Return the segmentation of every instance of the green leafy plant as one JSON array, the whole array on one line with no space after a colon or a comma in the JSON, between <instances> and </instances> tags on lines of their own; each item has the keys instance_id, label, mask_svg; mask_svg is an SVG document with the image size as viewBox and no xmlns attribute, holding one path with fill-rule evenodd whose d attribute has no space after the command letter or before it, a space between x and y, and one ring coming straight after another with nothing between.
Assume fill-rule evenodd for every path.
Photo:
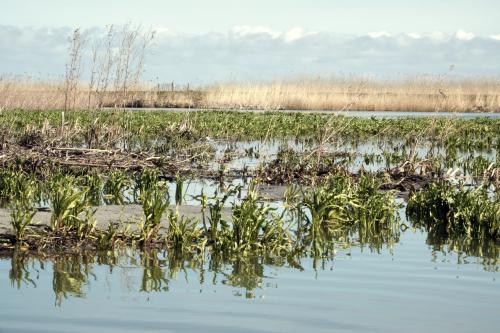
<instances>
[{"instance_id":1,"label":"green leafy plant","mask_svg":"<svg viewBox=\"0 0 500 333\"><path fill-rule=\"evenodd\" d=\"M124 193L126 189L130 186L130 179L125 172L118 171L114 171L109 174L104 186L104 191L105 195L104 197L107 203L116 204L124 204L125 200Z\"/></svg>"},{"instance_id":2,"label":"green leafy plant","mask_svg":"<svg viewBox=\"0 0 500 333\"><path fill-rule=\"evenodd\" d=\"M50 186L49 198L52 210L51 221L51 226L52 230L70 229L82 230L82 224L87 224L92 217L92 213L89 212L90 206L85 199L88 188L79 188L76 186L74 178L66 176L58 177L53 180ZM85 218L80 217L84 214Z\"/></svg>"},{"instance_id":3,"label":"green leafy plant","mask_svg":"<svg viewBox=\"0 0 500 333\"><path fill-rule=\"evenodd\" d=\"M202 233L201 229L197 227L197 223L193 220L179 215L178 211L170 210L169 213L169 221L167 233L167 239L173 247L175 249L181 251L181 253L189 252L196 248L201 251L205 247L206 239L200 242Z\"/></svg>"},{"instance_id":4,"label":"green leafy plant","mask_svg":"<svg viewBox=\"0 0 500 333\"><path fill-rule=\"evenodd\" d=\"M140 202L141 201L144 214L144 219L142 227L142 241L150 241L156 234L160 226L162 216L169 206L170 199L167 184L163 181L158 181L158 172L155 170L144 170L144 171L141 177Z\"/></svg>"},{"instance_id":5,"label":"green leafy plant","mask_svg":"<svg viewBox=\"0 0 500 333\"><path fill-rule=\"evenodd\" d=\"M184 187L185 179L178 173L177 172L175 179L176 184L175 195L175 201L177 207L183 203L184 195Z\"/></svg>"},{"instance_id":6,"label":"green leafy plant","mask_svg":"<svg viewBox=\"0 0 500 333\"><path fill-rule=\"evenodd\" d=\"M102 203L102 196L104 188L104 184L103 177L99 173L93 172L82 177L81 182L82 186L87 188L88 190L85 195L85 200L94 206L100 206Z\"/></svg>"},{"instance_id":7,"label":"green leafy plant","mask_svg":"<svg viewBox=\"0 0 500 333\"><path fill-rule=\"evenodd\" d=\"M487 188L481 187L466 189L461 183L457 188L446 182L441 182L432 185L427 189L412 194L409 200L406 213L415 225L424 227L431 233L439 234L447 236L457 236L461 235L472 238L479 238L483 237L496 240L500 239L500 200L498 195L489 196Z\"/></svg>"},{"instance_id":8,"label":"green leafy plant","mask_svg":"<svg viewBox=\"0 0 500 333\"><path fill-rule=\"evenodd\" d=\"M221 246L224 242L227 234L229 230L229 224L223 217L224 208L226 203L230 197L235 195L239 191L239 187L229 187L221 196L217 190L213 197L209 198L206 204L208 208L209 212L208 221L208 227L209 243L213 244L217 247ZM207 198L201 198L201 200L207 200Z\"/></svg>"},{"instance_id":9,"label":"green leafy plant","mask_svg":"<svg viewBox=\"0 0 500 333\"><path fill-rule=\"evenodd\" d=\"M16 242L22 242L24 237L26 228L31 224L37 210L34 207L34 202L36 187L35 181L21 173L17 173L14 178L17 184L17 190L15 195L10 204L10 208L11 224L14 230Z\"/></svg>"},{"instance_id":10,"label":"green leafy plant","mask_svg":"<svg viewBox=\"0 0 500 333\"><path fill-rule=\"evenodd\" d=\"M241 253L246 253L252 250L258 249L262 249L268 246L275 247L270 244L281 239L275 235L285 231L280 228L281 224L278 217L272 218L271 214L276 210L268 206L263 202L259 198L255 182L251 182L247 190L247 195L238 203L233 203L231 243L232 250Z\"/></svg>"},{"instance_id":11,"label":"green leafy plant","mask_svg":"<svg viewBox=\"0 0 500 333\"><path fill-rule=\"evenodd\" d=\"M344 175L339 175L329 178L327 182L314 188L309 188L303 191L303 200L302 205L307 208L309 214L305 214L307 222L307 235L306 240L311 244L316 255L321 254L324 248L328 249L333 236L343 235L345 239L354 229L357 233L361 243L371 239L367 235L374 235L385 232L393 236L399 221L397 213L399 206L390 192L380 192L379 188L380 182L368 174L363 174L358 183Z\"/></svg>"}]
</instances>

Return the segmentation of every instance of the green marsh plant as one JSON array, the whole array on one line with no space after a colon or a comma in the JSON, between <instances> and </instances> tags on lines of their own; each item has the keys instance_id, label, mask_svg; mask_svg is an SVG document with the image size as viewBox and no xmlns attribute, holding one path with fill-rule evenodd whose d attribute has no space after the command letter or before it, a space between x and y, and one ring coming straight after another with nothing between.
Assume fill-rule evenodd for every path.
<instances>
[{"instance_id":1,"label":"green marsh plant","mask_svg":"<svg viewBox=\"0 0 500 333\"><path fill-rule=\"evenodd\" d=\"M141 177L140 198L144 214L144 220L142 226L142 240L145 242L149 242L155 237L159 230L162 216L165 213L169 206L170 201L168 187L165 181L159 180L159 175L158 171L151 169L143 170Z\"/></svg>"},{"instance_id":2,"label":"green marsh plant","mask_svg":"<svg viewBox=\"0 0 500 333\"><path fill-rule=\"evenodd\" d=\"M395 231L399 221L397 211L400 206L396 203L392 193L379 191L380 182L368 174L363 174L357 183L347 176L339 175L330 178L324 183L316 187L306 188L303 192L302 206L308 209L305 214L307 231L306 241L311 245L316 256L329 249L331 241L334 236L342 235L351 230L356 230L361 243L367 234L372 235L377 234L383 230Z\"/></svg>"},{"instance_id":3,"label":"green marsh plant","mask_svg":"<svg viewBox=\"0 0 500 333\"><path fill-rule=\"evenodd\" d=\"M199 251L203 251L207 239L202 237L203 231L197 225L196 220L188 218L184 216L180 216L178 210L169 210L169 221L166 238L173 248L181 253L185 253L190 252L196 249Z\"/></svg>"},{"instance_id":4,"label":"green marsh plant","mask_svg":"<svg viewBox=\"0 0 500 333\"><path fill-rule=\"evenodd\" d=\"M15 179L17 191L10 204L10 208L11 224L14 231L16 242L22 242L24 238L26 229L31 224L36 213L35 204L36 183L33 179L21 173L17 173L14 178Z\"/></svg>"},{"instance_id":5,"label":"green marsh plant","mask_svg":"<svg viewBox=\"0 0 500 333\"><path fill-rule=\"evenodd\" d=\"M456 187L444 181L432 184L428 188L412 194L407 205L406 214L415 225L424 227L429 233L447 236L463 236L476 239L481 238L500 240L500 198L498 194L492 194L486 187L466 188L462 183Z\"/></svg>"},{"instance_id":6,"label":"green marsh plant","mask_svg":"<svg viewBox=\"0 0 500 333\"><path fill-rule=\"evenodd\" d=\"M102 203L102 197L104 186L104 181L102 176L98 172L93 172L82 177L81 184L82 182L82 186L88 189L85 194L85 200L94 206L100 206Z\"/></svg>"},{"instance_id":7,"label":"green marsh plant","mask_svg":"<svg viewBox=\"0 0 500 333\"><path fill-rule=\"evenodd\" d=\"M284 226L284 222L275 213L275 209L270 207L260 200L257 189L257 183L251 182L248 188L246 197L237 203L233 203L232 210L232 229L230 243L232 250L238 253L248 253L254 250L267 249L278 250L282 247L286 247L290 242L287 231Z\"/></svg>"},{"instance_id":8,"label":"green marsh plant","mask_svg":"<svg viewBox=\"0 0 500 333\"><path fill-rule=\"evenodd\" d=\"M53 231L58 231L64 229L82 232L89 228L93 229L93 212L89 203L85 199L89 188L84 188L78 187L73 177L67 176L63 176L54 178L50 185L49 199L51 204L52 213L50 222Z\"/></svg>"},{"instance_id":9,"label":"green marsh plant","mask_svg":"<svg viewBox=\"0 0 500 333\"><path fill-rule=\"evenodd\" d=\"M207 225L208 233L208 242L218 248L222 246L229 231L229 223L224 217L224 209L227 202L231 197L237 194L239 190L239 186L232 186L220 195L218 189L215 193L213 197L209 198L203 195L197 199L205 203L205 207L208 207L209 215L207 219L208 223Z\"/></svg>"},{"instance_id":10,"label":"green marsh plant","mask_svg":"<svg viewBox=\"0 0 500 333\"><path fill-rule=\"evenodd\" d=\"M104 186L105 199L107 203L123 205L125 201L124 193L130 185L130 178L125 172L119 171L114 171L109 174Z\"/></svg>"}]
</instances>

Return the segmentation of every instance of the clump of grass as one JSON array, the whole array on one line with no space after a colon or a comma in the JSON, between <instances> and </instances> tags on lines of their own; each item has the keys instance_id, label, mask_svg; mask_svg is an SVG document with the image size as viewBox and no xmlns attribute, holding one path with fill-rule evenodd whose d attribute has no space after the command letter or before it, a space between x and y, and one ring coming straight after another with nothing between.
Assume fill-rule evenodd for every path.
<instances>
[{"instance_id":1,"label":"clump of grass","mask_svg":"<svg viewBox=\"0 0 500 333\"><path fill-rule=\"evenodd\" d=\"M33 186L33 200L40 198L40 187L34 178L33 174L28 174L21 171L17 171L6 169L4 170L0 170L0 203L9 203L13 199L22 197L26 189L28 183Z\"/></svg>"},{"instance_id":2,"label":"clump of grass","mask_svg":"<svg viewBox=\"0 0 500 333\"><path fill-rule=\"evenodd\" d=\"M246 196L240 200L233 197L241 190L241 186L231 186L223 193L216 192L213 197L207 197L203 192L195 198L200 201L201 206L203 229L206 241L216 252L229 253L239 253L243 255L258 252L274 253L279 254L283 251L289 251L292 245L292 241L285 222L270 206L263 202L258 194L256 182L252 182L248 187ZM232 214L224 219L224 209L231 196L233 200L231 204ZM205 213L208 208L208 217Z\"/></svg>"},{"instance_id":3,"label":"clump of grass","mask_svg":"<svg viewBox=\"0 0 500 333\"><path fill-rule=\"evenodd\" d=\"M103 178L99 173L94 172L86 175L82 178L81 182L84 187L88 188L88 190L85 194L85 200L94 206L100 206L102 203L102 196L104 187L104 183Z\"/></svg>"},{"instance_id":4,"label":"clump of grass","mask_svg":"<svg viewBox=\"0 0 500 333\"><path fill-rule=\"evenodd\" d=\"M184 187L185 179L178 173L177 172L175 179L176 184L175 193L175 200L176 206L182 205L184 197Z\"/></svg>"},{"instance_id":5,"label":"clump of grass","mask_svg":"<svg viewBox=\"0 0 500 333\"><path fill-rule=\"evenodd\" d=\"M286 247L290 240L288 237L283 223L278 216L273 216L274 209L273 209L260 200L256 187L256 183L252 182L248 188L247 196L238 203L233 203L232 224L232 230L229 242L233 251L244 254L254 250L269 249L278 250L282 247Z\"/></svg>"},{"instance_id":6,"label":"clump of grass","mask_svg":"<svg viewBox=\"0 0 500 333\"><path fill-rule=\"evenodd\" d=\"M223 218L224 207L229 198L234 195L239 191L239 187L229 187L221 196L217 190L212 198L206 198L203 193L199 199L202 203L202 210L205 211L204 206L208 208L209 211L208 222L205 226L208 232L208 242L218 248L222 247L229 231L229 224L227 220Z\"/></svg>"},{"instance_id":7,"label":"clump of grass","mask_svg":"<svg viewBox=\"0 0 500 333\"><path fill-rule=\"evenodd\" d=\"M372 176L366 174L362 175L360 181L357 183L347 176L339 174L328 179L325 183L313 188L308 188L302 191L303 201L299 206L307 209L306 213L301 214L307 219L307 232L306 241L312 245L314 253L318 255L329 249L329 244L334 234L342 234L353 229L357 231L361 242L363 242L363 234L377 234L385 230L393 231L399 220L397 213L399 206L390 192L383 193L378 190L380 183Z\"/></svg>"},{"instance_id":8,"label":"clump of grass","mask_svg":"<svg viewBox=\"0 0 500 333\"><path fill-rule=\"evenodd\" d=\"M201 237L203 232L200 228L197 227L197 223L195 220L180 216L177 210L169 210L169 221L166 239L172 246L176 250L180 251L180 253L184 253L189 252L195 249L202 251L204 248L207 240Z\"/></svg>"},{"instance_id":9,"label":"clump of grass","mask_svg":"<svg viewBox=\"0 0 500 333\"><path fill-rule=\"evenodd\" d=\"M17 185L17 189L16 194L10 203L11 217L11 224L14 231L16 242L22 242L24 238L26 229L32 222L36 212L34 205L36 186L35 180L20 173L16 173L14 178Z\"/></svg>"},{"instance_id":10,"label":"clump of grass","mask_svg":"<svg viewBox=\"0 0 500 333\"><path fill-rule=\"evenodd\" d=\"M355 214L351 218L351 220L356 220L363 224L370 224L374 225L379 224L391 224L397 221L397 215L395 213L399 206L395 201L393 192L382 192L379 190L381 183L379 179L368 174L362 174L356 188L356 198L359 204L354 210Z\"/></svg>"},{"instance_id":11,"label":"clump of grass","mask_svg":"<svg viewBox=\"0 0 500 333\"><path fill-rule=\"evenodd\" d=\"M276 158L272 161L260 167L259 176L268 183L277 184L287 184L293 181L305 183L311 182L315 177L325 177L336 172L342 171L347 164L351 159L351 154L342 152L330 153L322 153L319 159L316 152L310 152L300 153L289 148L281 148L278 152Z\"/></svg>"},{"instance_id":12,"label":"clump of grass","mask_svg":"<svg viewBox=\"0 0 500 333\"><path fill-rule=\"evenodd\" d=\"M104 186L104 192L105 196L104 197L106 202L112 204L124 204L125 200L124 193L126 189L130 186L130 179L125 172L119 171L114 171L109 174ZM92 185L97 185L96 183Z\"/></svg>"},{"instance_id":13,"label":"clump of grass","mask_svg":"<svg viewBox=\"0 0 500 333\"><path fill-rule=\"evenodd\" d=\"M481 187L467 189L461 184L457 187L452 186L449 182L442 182L429 185L430 188L411 194L406 211L407 216L418 226L423 226L431 233L441 234L447 236L464 236L472 238L477 238L500 239L500 199L498 195L490 195L487 188Z\"/></svg>"},{"instance_id":14,"label":"clump of grass","mask_svg":"<svg viewBox=\"0 0 500 333\"><path fill-rule=\"evenodd\" d=\"M85 199L88 188L79 188L76 184L74 178L69 176L61 176L52 180L49 191L49 199L51 204L52 212L50 223L53 231L60 231L64 229L81 231L90 226L93 214L89 203ZM81 216L85 214L85 218Z\"/></svg>"},{"instance_id":15,"label":"clump of grass","mask_svg":"<svg viewBox=\"0 0 500 333\"><path fill-rule=\"evenodd\" d=\"M150 170L148 169L143 171L141 176L140 191L140 202L141 202L144 214L144 219L142 227L142 239L145 243L151 241L156 235L159 229L162 217L166 210L168 209L170 200L169 196L168 187L164 181L160 181L158 172L155 170Z\"/></svg>"}]
</instances>

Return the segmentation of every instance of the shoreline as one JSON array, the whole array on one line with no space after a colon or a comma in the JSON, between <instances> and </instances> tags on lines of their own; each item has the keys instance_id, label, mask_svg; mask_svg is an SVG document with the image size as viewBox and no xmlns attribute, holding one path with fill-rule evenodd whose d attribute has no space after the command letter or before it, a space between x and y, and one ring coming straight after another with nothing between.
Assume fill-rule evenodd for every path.
<instances>
[{"instance_id":1,"label":"shoreline","mask_svg":"<svg viewBox=\"0 0 500 333\"><path fill-rule=\"evenodd\" d=\"M117 111L122 110L127 111L176 112L224 112L247 113L301 113L324 114L335 114L349 116L355 116L368 117L374 114L397 116L400 115L415 115L419 117L434 116L455 116L460 117L479 116L489 116L493 118L500 117L500 110L496 111L480 111L460 112L448 110L436 111L402 110L340 110L318 109L276 109L244 108L240 109L228 108L212 108L194 107L192 108L186 107L109 107L105 107L100 110L107 111Z\"/></svg>"},{"instance_id":2,"label":"shoreline","mask_svg":"<svg viewBox=\"0 0 500 333\"><path fill-rule=\"evenodd\" d=\"M118 223L120 228L128 225L138 227L141 222L144 218L144 213L141 205L135 204L129 204L125 205L104 205L91 207L95 212L93 217L96 222L96 229L103 232L109 225ZM50 220L52 212L48 209L39 209L34 216L34 223L30 227L41 228L50 227ZM3 235L12 235L12 229L10 219L10 209L4 208L0 208L0 237ZM179 214L187 218L199 218L201 215L201 207L192 205L179 205L178 210ZM168 217L165 213L161 220L161 227L168 228ZM226 208L223 213L226 217L230 215L230 209ZM170 209L176 211L176 205L170 205Z\"/></svg>"}]
</instances>

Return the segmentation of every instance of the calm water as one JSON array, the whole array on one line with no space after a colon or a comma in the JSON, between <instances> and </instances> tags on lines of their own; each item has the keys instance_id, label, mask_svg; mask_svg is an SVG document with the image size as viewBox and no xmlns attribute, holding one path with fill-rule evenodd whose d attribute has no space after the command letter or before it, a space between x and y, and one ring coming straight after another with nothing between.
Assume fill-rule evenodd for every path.
<instances>
[{"instance_id":1,"label":"calm water","mask_svg":"<svg viewBox=\"0 0 500 333\"><path fill-rule=\"evenodd\" d=\"M461 255L449 250L435 251L426 243L426 234L409 230L401 234L399 242L392 247L376 251L357 246L338 251L333 259L314 262L311 258L302 259L296 264L278 261L270 262L255 258L224 263L208 257L198 261L176 260L165 253L142 254L131 251L126 253L42 261L32 259L6 258L0 260L0 332L121 332L125 331L162 332L328 332L336 331L379 332L498 332L500 325L500 287L498 277L498 256L489 261L483 258Z\"/></svg>"}]
</instances>

